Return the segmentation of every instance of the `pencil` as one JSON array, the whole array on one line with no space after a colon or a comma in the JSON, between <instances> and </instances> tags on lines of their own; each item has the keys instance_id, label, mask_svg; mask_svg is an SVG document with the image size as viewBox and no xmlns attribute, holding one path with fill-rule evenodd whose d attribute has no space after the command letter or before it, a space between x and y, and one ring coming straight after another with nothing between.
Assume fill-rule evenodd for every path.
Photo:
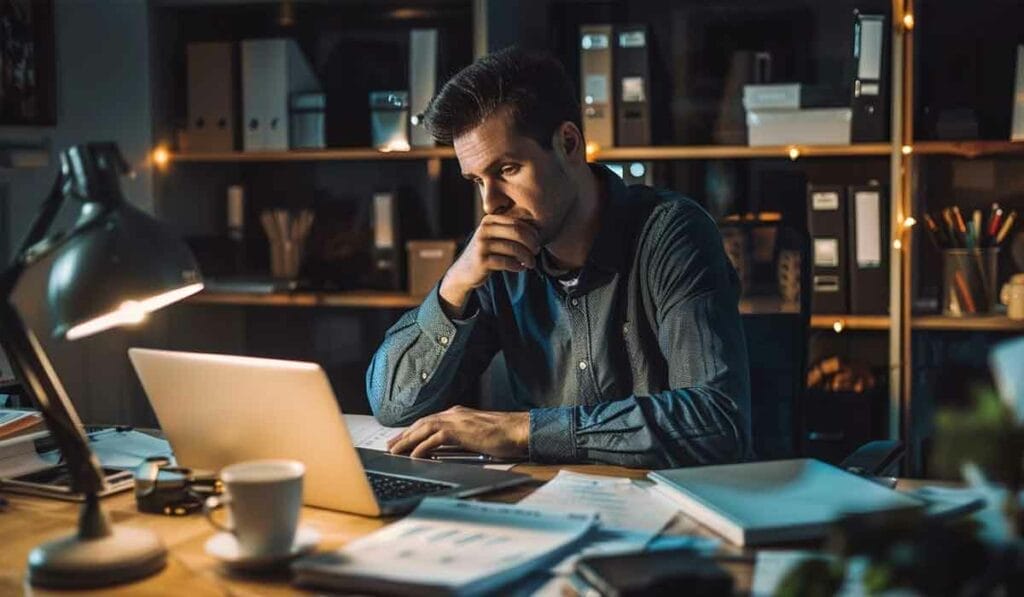
<instances>
[{"instance_id":1,"label":"pencil","mask_svg":"<svg viewBox=\"0 0 1024 597\"><path fill-rule=\"evenodd\" d=\"M956 228L950 208L944 208L941 213L947 228L951 247L956 247L960 245Z\"/></svg>"},{"instance_id":2,"label":"pencil","mask_svg":"<svg viewBox=\"0 0 1024 597\"><path fill-rule=\"evenodd\" d=\"M1005 240L1017 217L1017 210L1012 210L1001 228L996 238L996 244L1001 244Z\"/></svg>"},{"instance_id":3,"label":"pencil","mask_svg":"<svg viewBox=\"0 0 1024 597\"><path fill-rule=\"evenodd\" d=\"M982 225L982 212L976 208L972 213L972 218L974 239L976 248L984 245Z\"/></svg>"},{"instance_id":4,"label":"pencil","mask_svg":"<svg viewBox=\"0 0 1024 597\"><path fill-rule=\"evenodd\" d=\"M994 241L1000 229L1004 212L1001 208L996 207L993 211L989 221L988 234Z\"/></svg>"}]
</instances>

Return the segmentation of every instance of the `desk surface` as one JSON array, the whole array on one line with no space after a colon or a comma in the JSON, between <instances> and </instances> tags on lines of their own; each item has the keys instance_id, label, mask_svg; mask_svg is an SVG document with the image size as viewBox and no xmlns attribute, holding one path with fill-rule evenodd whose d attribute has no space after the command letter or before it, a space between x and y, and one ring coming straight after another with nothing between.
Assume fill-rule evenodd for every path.
<instances>
[{"instance_id":1,"label":"desk surface","mask_svg":"<svg viewBox=\"0 0 1024 597\"><path fill-rule=\"evenodd\" d=\"M102 591L103 595L184 594L194 597L209 595L273 595L297 593L297 589L289 586L287 572L272 576L247 577L227 574L204 550L204 543L216 532L202 516L196 515L181 518L137 513L132 492L125 492L102 500L104 509L115 523L148 528L159 534L169 549L169 564L161 573L146 580ZM19 594L23 591L27 556L33 547L41 543L70 533L77 524L79 504L47 499L4 494L10 504L0 515L0 595ZM301 524L315 528L322 536L319 551L335 549L388 523L391 519L374 519L314 508L303 508ZM534 476L535 483L485 496L488 501L515 502L555 475L561 468L586 473L644 478L645 471L598 465L585 465L564 467L521 465L514 469ZM738 558L738 562L725 565L736 577L737 589L744 593L749 590L753 565ZM679 516L666 532L672 534L712 534L684 516ZM724 544L723 552L742 555L738 548ZM32 591L37 595L46 595L45 591ZM900 482L904 487L914 482Z\"/></svg>"}]
</instances>

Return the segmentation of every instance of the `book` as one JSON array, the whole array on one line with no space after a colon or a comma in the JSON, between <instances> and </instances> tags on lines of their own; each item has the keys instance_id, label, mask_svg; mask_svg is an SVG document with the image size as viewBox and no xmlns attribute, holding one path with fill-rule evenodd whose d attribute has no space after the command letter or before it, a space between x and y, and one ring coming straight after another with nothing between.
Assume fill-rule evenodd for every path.
<instances>
[{"instance_id":1,"label":"book","mask_svg":"<svg viewBox=\"0 0 1024 597\"><path fill-rule=\"evenodd\" d=\"M684 468L655 471L648 474L658 490L678 504L683 512L736 545L746 546L821 538L831 524L845 514L875 512L924 507L922 500L893 490L823 462L812 459L785 460Z\"/></svg>"},{"instance_id":2,"label":"book","mask_svg":"<svg viewBox=\"0 0 1024 597\"><path fill-rule=\"evenodd\" d=\"M300 559L292 564L296 585L348 592L384 593L398 595L476 595L493 592L535 570L544 570L549 562L562 555L596 524L596 512L557 512L514 505L475 502L446 498L426 498L409 516L363 538L350 542L343 549Z\"/></svg>"},{"instance_id":3,"label":"book","mask_svg":"<svg viewBox=\"0 0 1024 597\"><path fill-rule=\"evenodd\" d=\"M7 439L46 429L42 416L39 412L30 410L8 409L0 409L0 439Z\"/></svg>"}]
</instances>

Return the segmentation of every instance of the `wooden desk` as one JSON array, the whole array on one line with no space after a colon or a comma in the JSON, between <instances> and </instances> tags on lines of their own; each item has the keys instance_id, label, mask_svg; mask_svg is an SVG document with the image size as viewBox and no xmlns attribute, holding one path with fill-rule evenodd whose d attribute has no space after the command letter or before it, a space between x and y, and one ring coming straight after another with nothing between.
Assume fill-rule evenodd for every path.
<instances>
[{"instance_id":1,"label":"wooden desk","mask_svg":"<svg viewBox=\"0 0 1024 597\"><path fill-rule=\"evenodd\" d=\"M202 516L172 517L138 513L131 491L103 499L104 510L115 523L147 528L159 534L169 549L168 565L161 573L146 580L96 592L105 595L148 595L179 594L197 597L208 595L282 595L300 592L289 585L287 572L269 576L246 576L230 575L221 568L215 559L205 553L203 544L216 532ZM66 535L76 529L79 504L4 493L10 504L5 512L0 512L0 595L21 594L24 590L27 557L32 548L42 542ZM303 508L301 524L314 528L323 536L318 550L332 550L384 526L392 519L375 519L312 508ZM566 467L521 465L514 470L529 474L536 479L534 483L485 496L488 501L515 502L527 495L563 468L577 472L643 478L646 471L599 465L583 465ZM738 548L723 543L722 554L736 556L736 561L724 564L736 578L738 591L745 593L749 591L753 568L752 561ZM684 516L679 516L666 533L713 535ZM34 595L46 595L51 593L33 589Z\"/></svg>"}]
</instances>

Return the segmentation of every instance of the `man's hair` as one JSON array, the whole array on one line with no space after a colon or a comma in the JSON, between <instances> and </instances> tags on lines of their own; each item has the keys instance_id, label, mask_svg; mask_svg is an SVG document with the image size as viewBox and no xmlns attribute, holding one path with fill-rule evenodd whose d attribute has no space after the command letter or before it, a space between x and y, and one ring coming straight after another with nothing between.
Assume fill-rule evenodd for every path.
<instances>
[{"instance_id":1,"label":"man's hair","mask_svg":"<svg viewBox=\"0 0 1024 597\"><path fill-rule=\"evenodd\" d=\"M425 126L437 142L451 145L453 139L477 126L499 110L507 109L514 129L519 133L533 139L545 149L550 149L553 133L565 121L573 122L582 130L579 106L575 88L561 63L550 54L528 51L513 47L485 55L450 78L430 103L425 114Z\"/></svg>"}]
</instances>

